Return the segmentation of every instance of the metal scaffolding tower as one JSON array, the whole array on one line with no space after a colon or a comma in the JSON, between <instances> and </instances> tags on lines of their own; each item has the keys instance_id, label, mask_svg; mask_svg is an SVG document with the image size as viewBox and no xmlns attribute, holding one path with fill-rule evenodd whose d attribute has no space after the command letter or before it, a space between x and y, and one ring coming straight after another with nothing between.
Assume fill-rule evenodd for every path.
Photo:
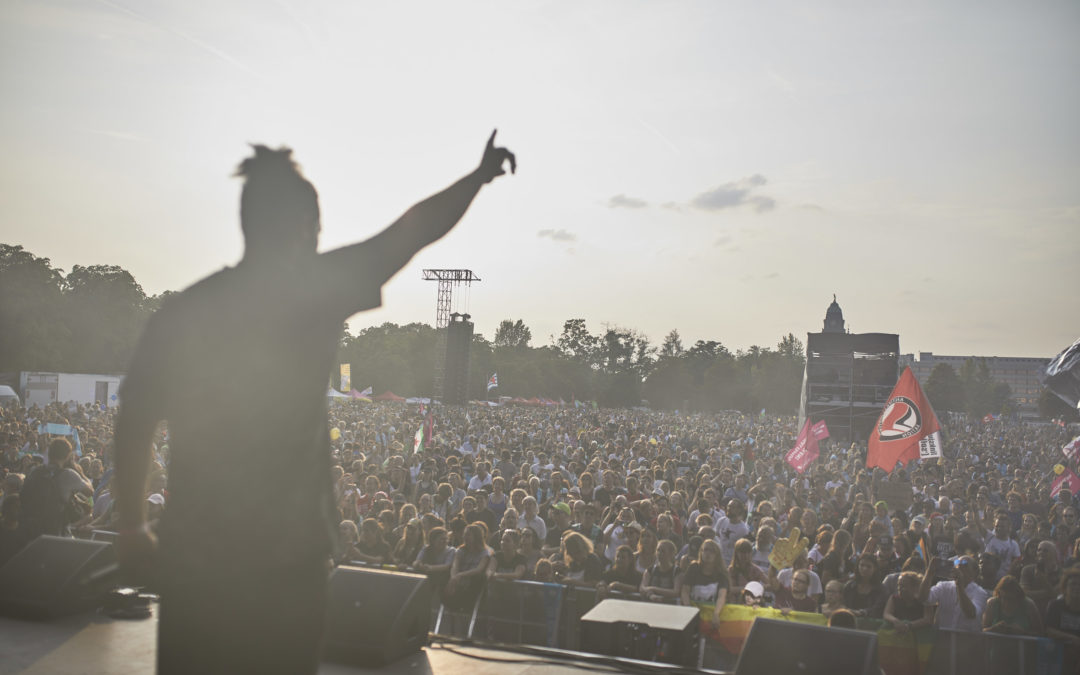
<instances>
[{"instance_id":1,"label":"metal scaffolding tower","mask_svg":"<svg viewBox=\"0 0 1080 675\"><path fill-rule=\"evenodd\" d=\"M463 284L469 286L473 282L478 282L482 280L469 269L423 269L423 280L438 281L436 317L437 338L435 363L433 399L441 400L443 396L443 390L446 354L447 333L452 309L452 302L453 290Z\"/></svg>"}]
</instances>

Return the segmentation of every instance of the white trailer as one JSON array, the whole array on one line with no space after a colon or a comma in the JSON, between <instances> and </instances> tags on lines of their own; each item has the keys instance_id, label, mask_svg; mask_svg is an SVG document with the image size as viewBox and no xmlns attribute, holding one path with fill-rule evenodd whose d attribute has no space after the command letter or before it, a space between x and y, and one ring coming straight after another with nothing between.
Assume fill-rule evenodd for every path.
<instances>
[{"instance_id":1,"label":"white trailer","mask_svg":"<svg viewBox=\"0 0 1080 675\"><path fill-rule=\"evenodd\" d=\"M99 402L111 407L118 405L118 392L123 376L117 375L61 373L25 372L20 374L20 386L26 406L37 404L42 406L59 401L63 403L74 402L82 404Z\"/></svg>"}]
</instances>

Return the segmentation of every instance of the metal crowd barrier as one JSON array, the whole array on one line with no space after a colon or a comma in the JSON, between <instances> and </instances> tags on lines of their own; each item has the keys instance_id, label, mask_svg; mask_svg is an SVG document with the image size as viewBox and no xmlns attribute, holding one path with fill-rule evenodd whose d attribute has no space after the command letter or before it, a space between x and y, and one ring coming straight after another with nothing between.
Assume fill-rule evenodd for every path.
<instances>
[{"instance_id":1,"label":"metal crowd barrier","mask_svg":"<svg viewBox=\"0 0 1080 675\"><path fill-rule=\"evenodd\" d=\"M960 675L968 673L977 673L989 675L1033 675L1060 671L1062 656L1060 645L1049 639L982 632L971 632L937 628L934 645L926 669L927 675Z\"/></svg>"},{"instance_id":2,"label":"metal crowd barrier","mask_svg":"<svg viewBox=\"0 0 1080 675\"><path fill-rule=\"evenodd\" d=\"M432 634L455 637L455 631L447 631L445 623L455 624L468 620L463 634L456 637L514 644L529 644L575 651L580 649L580 619L603 598L641 600L641 595L612 592L601 596L595 588L529 581L486 580L475 602L463 612L455 612L446 607L437 588L432 605ZM927 675L964 675L971 673L990 675L1052 675L1062 672L1063 647L1051 639L933 628L934 642L923 672ZM413 571L401 566L349 562L350 565L400 571ZM698 664L701 668L709 640L703 637L699 644ZM876 630L868 625L863 630Z\"/></svg>"}]
</instances>

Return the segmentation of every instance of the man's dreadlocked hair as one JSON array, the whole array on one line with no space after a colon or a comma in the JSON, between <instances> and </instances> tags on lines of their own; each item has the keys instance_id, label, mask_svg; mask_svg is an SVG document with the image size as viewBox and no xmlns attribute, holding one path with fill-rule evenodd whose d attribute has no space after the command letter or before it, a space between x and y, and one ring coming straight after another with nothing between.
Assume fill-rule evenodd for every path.
<instances>
[{"instance_id":1,"label":"man's dreadlocked hair","mask_svg":"<svg viewBox=\"0 0 1080 675\"><path fill-rule=\"evenodd\" d=\"M244 178L245 182L241 197L241 225L248 248L271 249L290 246L309 237L315 242L319 229L319 209L317 191L302 175L292 157L292 150L285 147L275 150L263 145L252 145L255 155L242 161L235 174Z\"/></svg>"}]
</instances>

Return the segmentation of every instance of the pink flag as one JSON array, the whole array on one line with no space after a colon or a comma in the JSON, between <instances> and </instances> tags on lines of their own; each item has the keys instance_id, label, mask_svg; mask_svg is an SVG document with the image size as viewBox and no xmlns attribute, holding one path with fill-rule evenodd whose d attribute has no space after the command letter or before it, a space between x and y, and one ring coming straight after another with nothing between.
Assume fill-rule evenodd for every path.
<instances>
[{"instance_id":1,"label":"pink flag","mask_svg":"<svg viewBox=\"0 0 1080 675\"><path fill-rule=\"evenodd\" d=\"M830 435L824 420L822 420L811 427L811 432L817 441L823 440Z\"/></svg>"},{"instance_id":2,"label":"pink flag","mask_svg":"<svg viewBox=\"0 0 1080 675\"><path fill-rule=\"evenodd\" d=\"M818 437L818 424L824 429L824 422L820 422L816 425L811 426L811 420L808 418L799 434L795 445L785 456L786 461L800 474L819 456Z\"/></svg>"},{"instance_id":3,"label":"pink flag","mask_svg":"<svg viewBox=\"0 0 1080 675\"><path fill-rule=\"evenodd\" d=\"M1080 478L1071 469L1067 469L1052 483L1051 498L1057 497L1063 487L1067 487L1075 495L1080 492Z\"/></svg>"}]
</instances>

